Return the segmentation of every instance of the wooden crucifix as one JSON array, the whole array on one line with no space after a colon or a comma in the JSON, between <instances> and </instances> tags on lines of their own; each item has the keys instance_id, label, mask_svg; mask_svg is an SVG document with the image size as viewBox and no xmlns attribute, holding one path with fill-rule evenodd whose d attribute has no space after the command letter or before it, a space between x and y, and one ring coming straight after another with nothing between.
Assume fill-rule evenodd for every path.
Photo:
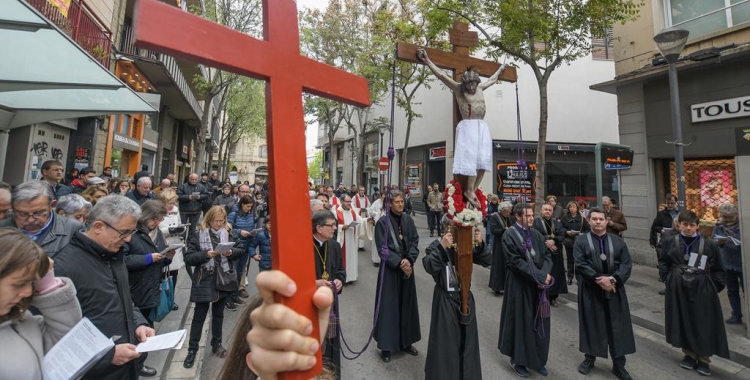
<instances>
[{"instance_id":1,"label":"wooden crucifix","mask_svg":"<svg viewBox=\"0 0 750 380\"><path fill-rule=\"evenodd\" d=\"M272 230L273 267L287 273L298 285L298 293L290 299L278 297L277 301L289 306L314 322L313 336L319 336L317 311L311 301L315 288L314 258L308 247L312 238L311 219L306 217L309 206L305 140L305 125L302 101L302 91L361 107L370 106L368 82L362 78L300 55L296 3L292 0L263 0L264 39L260 40L196 16L156 0L140 0L137 6L136 21L136 44L140 47L157 51L224 70L266 81L266 116L269 157L269 177L273 185L270 189L270 212L274 219ZM281 379L310 379L321 371L321 355L318 351L316 367L308 371L282 374Z\"/></svg>"},{"instance_id":2,"label":"wooden crucifix","mask_svg":"<svg viewBox=\"0 0 750 380\"><path fill-rule=\"evenodd\" d=\"M499 74L498 80L503 80L513 82L517 81L517 75L514 67L508 67L500 73L501 65L495 62L478 59L469 55L469 48L479 46L478 33L469 31L467 23L455 22L449 32L450 41L453 46L453 52L446 52L440 50L420 47L416 45L404 43L397 43L397 59L414 63L425 63L418 57L418 53L421 49L428 55L434 72L438 68L452 70L453 81L461 83L463 74L470 68L478 75L489 77ZM457 257L455 261L457 264L461 289L462 307L462 313L468 315L468 299L473 268L472 254L473 250L473 229L469 227L456 227L454 239L456 245ZM478 207L478 202L474 193L476 186L481 181L482 171L473 180L465 168L457 171L455 160L453 172L465 193L465 198ZM454 130L463 119L456 93L459 88L451 87L454 92L453 113L453 122ZM480 92L481 100L480 106L473 110L481 112L480 119L484 118L484 99ZM445 82L451 82L449 78L441 73L435 72ZM468 114L473 116L472 109L469 103L468 108ZM485 126L486 139L491 139ZM473 96L474 92L467 90L466 94ZM474 87L484 88L477 83ZM491 157L489 150L486 154ZM463 96L463 84L461 90ZM476 119L475 116L468 119ZM478 82L478 77L474 78ZM492 84L491 80L488 85Z\"/></svg>"}]
</instances>

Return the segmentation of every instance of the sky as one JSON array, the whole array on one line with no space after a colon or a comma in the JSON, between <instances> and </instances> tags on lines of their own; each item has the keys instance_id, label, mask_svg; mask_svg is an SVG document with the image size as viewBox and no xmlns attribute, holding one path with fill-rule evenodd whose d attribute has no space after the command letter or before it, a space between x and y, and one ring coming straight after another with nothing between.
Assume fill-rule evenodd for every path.
<instances>
[{"instance_id":1,"label":"sky","mask_svg":"<svg viewBox=\"0 0 750 380\"><path fill-rule=\"evenodd\" d=\"M318 128L317 124L308 125L307 129L306 138L307 136L306 145L306 150L312 150L317 144ZM328 0L296 0L297 4L298 10L305 8L316 8L323 9L328 4Z\"/></svg>"}]
</instances>

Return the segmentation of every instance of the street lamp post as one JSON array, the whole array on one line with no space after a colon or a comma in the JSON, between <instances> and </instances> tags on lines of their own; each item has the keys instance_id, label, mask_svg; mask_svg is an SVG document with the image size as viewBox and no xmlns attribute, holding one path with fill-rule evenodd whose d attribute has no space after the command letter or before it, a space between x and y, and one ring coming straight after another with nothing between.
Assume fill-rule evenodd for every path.
<instances>
[{"instance_id":1,"label":"street lamp post","mask_svg":"<svg viewBox=\"0 0 750 380\"><path fill-rule=\"evenodd\" d=\"M380 136L380 148L379 157L377 158L383 157L383 137L386 130L388 130L388 126L384 123L380 123L379 125L378 123L378 128ZM379 180L378 187L382 189L383 185L383 175L381 170L381 174L379 176Z\"/></svg>"},{"instance_id":2,"label":"street lamp post","mask_svg":"<svg viewBox=\"0 0 750 380\"><path fill-rule=\"evenodd\" d=\"M679 205L683 210L686 205L686 193L684 169L684 154L683 149L680 104L677 72L676 67L676 63L687 41L689 35L689 31L675 27L665 29L653 37L658 49L669 65L669 80L671 104L671 112L673 128L673 133L675 152L675 161L678 193L677 196Z\"/></svg>"}]
</instances>

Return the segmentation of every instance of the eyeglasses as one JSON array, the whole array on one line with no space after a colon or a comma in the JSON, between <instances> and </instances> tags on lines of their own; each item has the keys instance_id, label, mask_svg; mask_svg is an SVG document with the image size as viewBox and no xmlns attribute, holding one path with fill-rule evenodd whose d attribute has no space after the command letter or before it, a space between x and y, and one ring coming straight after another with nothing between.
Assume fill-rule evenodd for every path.
<instances>
[{"instance_id":1,"label":"eyeglasses","mask_svg":"<svg viewBox=\"0 0 750 380\"><path fill-rule=\"evenodd\" d=\"M122 240L136 233L136 230L124 231L122 231L114 227L105 221L103 220L99 220L109 228L115 231L119 234L119 239Z\"/></svg>"},{"instance_id":2,"label":"eyeglasses","mask_svg":"<svg viewBox=\"0 0 750 380\"><path fill-rule=\"evenodd\" d=\"M335 223L327 224L322 225L328 227L333 228L337 227L337 223L333 222Z\"/></svg>"},{"instance_id":3,"label":"eyeglasses","mask_svg":"<svg viewBox=\"0 0 750 380\"><path fill-rule=\"evenodd\" d=\"M20 212L16 210L14 213L14 217L21 220L26 220L30 218L31 217L36 220L44 218L48 216L50 212L49 210L44 210L36 211L30 214L28 213Z\"/></svg>"}]
</instances>

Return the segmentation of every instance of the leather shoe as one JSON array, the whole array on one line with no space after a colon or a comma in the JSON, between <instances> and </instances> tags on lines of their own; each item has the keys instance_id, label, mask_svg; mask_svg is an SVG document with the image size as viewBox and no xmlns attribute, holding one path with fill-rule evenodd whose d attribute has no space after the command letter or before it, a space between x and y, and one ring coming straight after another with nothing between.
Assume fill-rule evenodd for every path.
<instances>
[{"instance_id":1,"label":"leather shoe","mask_svg":"<svg viewBox=\"0 0 750 380\"><path fill-rule=\"evenodd\" d=\"M175 304L173 304L172 311L176 311L179 310L179 305Z\"/></svg>"},{"instance_id":2,"label":"leather shoe","mask_svg":"<svg viewBox=\"0 0 750 380\"><path fill-rule=\"evenodd\" d=\"M411 345L402 351L413 356L417 356L419 354L418 350Z\"/></svg>"},{"instance_id":3,"label":"leather shoe","mask_svg":"<svg viewBox=\"0 0 750 380\"><path fill-rule=\"evenodd\" d=\"M245 288L239 290L239 297L242 298L249 298L249 295Z\"/></svg>"},{"instance_id":4,"label":"leather shoe","mask_svg":"<svg viewBox=\"0 0 750 380\"><path fill-rule=\"evenodd\" d=\"M197 352L196 350L188 350L188 353L183 363L184 368L191 368L193 367Z\"/></svg>"},{"instance_id":5,"label":"leather shoe","mask_svg":"<svg viewBox=\"0 0 750 380\"><path fill-rule=\"evenodd\" d=\"M143 365L139 370L139 376L144 377L152 377L156 375L157 374L157 370L151 367L149 367L145 365Z\"/></svg>"},{"instance_id":6,"label":"leather shoe","mask_svg":"<svg viewBox=\"0 0 750 380\"><path fill-rule=\"evenodd\" d=\"M666 290L664 289L662 290L661 290L657 293L660 295L664 295L666 294Z\"/></svg>"},{"instance_id":7,"label":"leather shoe","mask_svg":"<svg viewBox=\"0 0 750 380\"><path fill-rule=\"evenodd\" d=\"M696 360L691 357L686 355L680 363L679 362L680 367L681 367L688 370L692 370L697 368L698 364Z\"/></svg>"},{"instance_id":8,"label":"leather shoe","mask_svg":"<svg viewBox=\"0 0 750 380\"><path fill-rule=\"evenodd\" d=\"M543 376L548 376L548 372L546 368L544 366L540 368L536 371L538 372Z\"/></svg>"},{"instance_id":9,"label":"leather shoe","mask_svg":"<svg viewBox=\"0 0 750 380\"><path fill-rule=\"evenodd\" d=\"M737 316L733 316L735 315L732 316L724 322L730 325L738 325L742 324L742 318Z\"/></svg>"},{"instance_id":10,"label":"leather shoe","mask_svg":"<svg viewBox=\"0 0 750 380\"><path fill-rule=\"evenodd\" d=\"M624 367L620 366L614 366L612 371L615 376L620 380L633 380L632 378Z\"/></svg>"},{"instance_id":11,"label":"leather shoe","mask_svg":"<svg viewBox=\"0 0 750 380\"><path fill-rule=\"evenodd\" d=\"M580 364L578 368L578 372L586 376L595 365L595 361L589 358L585 358L583 362Z\"/></svg>"},{"instance_id":12,"label":"leather shoe","mask_svg":"<svg viewBox=\"0 0 750 380\"><path fill-rule=\"evenodd\" d=\"M220 344L217 346L213 346L212 349L212 353L220 358L222 358L226 357L227 353L227 350Z\"/></svg>"},{"instance_id":13,"label":"leather shoe","mask_svg":"<svg viewBox=\"0 0 750 380\"><path fill-rule=\"evenodd\" d=\"M388 363L391 361L391 356L390 351L386 351L385 350L381 351L381 357L383 361L383 362Z\"/></svg>"},{"instance_id":14,"label":"leather shoe","mask_svg":"<svg viewBox=\"0 0 750 380\"><path fill-rule=\"evenodd\" d=\"M705 376L710 376L711 374L710 368L708 363L702 362L698 362L696 370L700 375Z\"/></svg>"},{"instance_id":15,"label":"leather shoe","mask_svg":"<svg viewBox=\"0 0 750 380\"><path fill-rule=\"evenodd\" d=\"M516 374L523 378L527 378L529 377L529 373L525 366L518 365L517 366L511 358L510 364Z\"/></svg>"}]
</instances>

